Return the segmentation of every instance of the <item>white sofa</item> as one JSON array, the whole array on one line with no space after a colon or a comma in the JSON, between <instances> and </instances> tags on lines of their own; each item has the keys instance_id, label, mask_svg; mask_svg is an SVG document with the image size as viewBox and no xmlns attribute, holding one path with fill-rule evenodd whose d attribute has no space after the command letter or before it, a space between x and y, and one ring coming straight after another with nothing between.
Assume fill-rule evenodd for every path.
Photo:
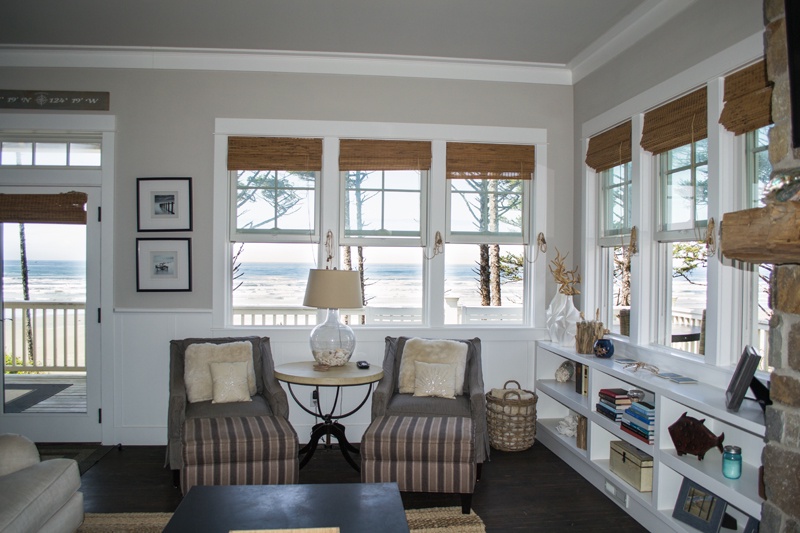
<instances>
[{"instance_id":1,"label":"white sofa","mask_svg":"<svg viewBox=\"0 0 800 533\"><path fill-rule=\"evenodd\" d=\"M75 532L84 520L83 495L80 491L80 475L76 461L69 459L54 459L41 461L38 450L33 442L22 436L14 434L2 434L0 438L0 503L0 533L21 532Z\"/></svg>"}]
</instances>

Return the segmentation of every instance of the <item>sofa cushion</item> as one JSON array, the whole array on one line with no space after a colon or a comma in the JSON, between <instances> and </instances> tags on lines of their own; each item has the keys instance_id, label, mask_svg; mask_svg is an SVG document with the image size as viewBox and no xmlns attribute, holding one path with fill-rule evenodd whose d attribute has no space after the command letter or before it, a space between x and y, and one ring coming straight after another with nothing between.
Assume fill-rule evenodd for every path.
<instances>
[{"instance_id":1,"label":"sofa cushion","mask_svg":"<svg viewBox=\"0 0 800 533\"><path fill-rule=\"evenodd\" d=\"M39 463L17 472L0 477L0 494L3 494L3 501L0 507L0 531L40 531L50 518L64 506L74 495L80 486L80 477L77 463L71 459L51 459Z\"/></svg>"},{"instance_id":2,"label":"sofa cushion","mask_svg":"<svg viewBox=\"0 0 800 533\"><path fill-rule=\"evenodd\" d=\"M17 471L40 462L40 456L37 447L32 441L22 435L14 434L4 434L0 436L0 451L0 477Z\"/></svg>"},{"instance_id":3,"label":"sofa cushion","mask_svg":"<svg viewBox=\"0 0 800 533\"><path fill-rule=\"evenodd\" d=\"M247 364L247 378L250 396L256 394L256 384L255 371L253 363L253 346L251 342L242 341L222 344L206 343L195 343L186 347L184 377L188 400L191 403L213 399L213 384L210 365L214 363L227 362L242 362Z\"/></svg>"},{"instance_id":4,"label":"sofa cushion","mask_svg":"<svg viewBox=\"0 0 800 533\"><path fill-rule=\"evenodd\" d=\"M456 385L455 390L456 394L462 394L467 360L468 345L464 342L441 339L435 340L413 338L406 340L402 350L400 363L398 383L400 393L414 393L416 371L415 366L415 361L421 361L429 363L444 363L455 364L457 368L456 375Z\"/></svg>"}]
</instances>

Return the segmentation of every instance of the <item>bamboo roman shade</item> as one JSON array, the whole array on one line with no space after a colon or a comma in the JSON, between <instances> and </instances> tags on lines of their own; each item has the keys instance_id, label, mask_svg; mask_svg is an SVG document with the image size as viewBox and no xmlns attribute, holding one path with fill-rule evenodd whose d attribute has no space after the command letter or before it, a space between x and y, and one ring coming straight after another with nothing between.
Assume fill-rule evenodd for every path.
<instances>
[{"instance_id":1,"label":"bamboo roman shade","mask_svg":"<svg viewBox=\"0 0 800 533\"><path fill-rule=\"evenodd\" d=\"M724 84L724 105L719 122L728 130L738 135L766 126L772 123L771 113L772 83L767 79L766 64L764 60L726 76Z\"/></svg>"},{"instance_id":2,"label":"bamboo roman shade","mask_svg":"<svg viewBox=\"0 0 800 533\"><path fill-rule=\"evenodd\" d=\"M87 193L73 192L54 194L0 194L0 222L7 223L37 223L70 224L86 224L87 219L85 207L87 200Z\"/></svg>"},{"instance_id":3,"label":"bamboo roman shade","mask_svg":"<svg viewBox=\"0 0 800 533\"><path fill-rule=\"evenodd\" d=\"M645 113L641 142L641 147L653 154L657 154L707 138L707 89L704 87L677 99Z\"/></svg>"},{"instance_id":4,"label":"bamboo roman shade","mask_svg":"<svg viewBox=\"0 0 800 533\"><path fill-rule=\"evenodd\" d=\"M528 180L532 179L535 168L535 146L529 145L494 144L472 143L447 143L446 175L447 179L517 179Z\"/></svg>"},{"instance_id":5,"label":"bamboo roman shade","mask_svg":"<svg viewBox=\"0 0 800 533\"><path fill-rule=\"evenodd\" d=\"M341 139L340 144L339 167L340 171L396 170L426 170L431 168L431 141L370 140L360 139Z\"/></svg>"},{"instance_id":6,"label":"bamboo roman shade","mask_svg":"<svg viewBox=\"0 0 800 533\"><path fill-rule=\"evenodd\" d=\"M228 137L228 170L274 170L297 171L321 171L322 163L322 139L295 138L255 137Z\"/></svg>"},{"instance_id":7,"label":"bamboo roman shade","mask_svg":"<svg viewBox=\"0 0 800 533\"><path fill-rule=\"evenodd\" d=\"M590 167L599 172L630 162L632 158L632 124L630 120L624 123L590 138L585 162Z\"/></svg>"}]
</instances>

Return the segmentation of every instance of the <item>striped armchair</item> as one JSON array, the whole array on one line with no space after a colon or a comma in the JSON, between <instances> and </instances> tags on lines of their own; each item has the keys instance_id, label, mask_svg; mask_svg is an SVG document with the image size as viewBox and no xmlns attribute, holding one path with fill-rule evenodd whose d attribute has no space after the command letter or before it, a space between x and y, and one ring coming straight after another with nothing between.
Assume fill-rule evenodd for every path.
<instances>
[{"instance_id":1,"label":"striped armchair","mask_svg":"<svg viewBox=\"0 0 800 533\"><path fill-rule=\"evenodd\" d=\"M278 484L297 483L299 479L298 436L288 421L289 408L286 394L274 376L274 368L269 339L265 337L247 337L243 338L194 338L170 341L170 379L168 429L167 464L180 478L181 489L185 495L193 485ZM243 341L252 344L252 368L254 376L255 393L246 401L215 402L210 400L189 402L192 395L187 391L186 370L186 350L195 344L223 345Z\"/></svg>"},{"instance_id":2,"label":"striped armchair","mask_svg":"<svg viewBox=\"0 0 800 533\"><path fill-rule=\"evenodd\" d=\"M401 491L460 493L463 513L469 513L472 495L483 462L489 459L489 445L486 421L485 395L482 372L480 338L444 343L452 345L462 342L468 346L462 393L455 392L455 398L420 396L406 392L408 385L401 382L401 361L408 339L404 337L387 337L383 367L384 376L373 393L372 420L361 441L361 482L397 482ZM429 352L434 359L440 356L440 345L434 343ZM457 372L456 382L461 378ZM455 348L462 353L464 348Z\"/></svg>"}]
</instances>

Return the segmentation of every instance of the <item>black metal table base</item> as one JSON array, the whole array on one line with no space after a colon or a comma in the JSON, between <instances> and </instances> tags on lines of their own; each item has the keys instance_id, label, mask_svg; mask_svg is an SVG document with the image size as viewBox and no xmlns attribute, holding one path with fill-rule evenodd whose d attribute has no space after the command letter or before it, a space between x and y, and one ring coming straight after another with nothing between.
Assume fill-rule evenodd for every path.
<instances>
[{"instance_id":1,"label":"black metal table base","mask_svg":"<svg viewBox=\"0 0 800 533\"><path fill-rule=\"evenodd\" d=\"M332 436L337 439L341 453L351 467L360 472L360 465L351 457L350 453L359 454L359 449L350 444L346 437L344 425L326 418L326 420L313 426L311 436L309 441L299 452L302 457L299 467L302 469L308 462L314 454L317 448L319 440L325 438L327 443Z\"/></svg>"}]
</instances>

